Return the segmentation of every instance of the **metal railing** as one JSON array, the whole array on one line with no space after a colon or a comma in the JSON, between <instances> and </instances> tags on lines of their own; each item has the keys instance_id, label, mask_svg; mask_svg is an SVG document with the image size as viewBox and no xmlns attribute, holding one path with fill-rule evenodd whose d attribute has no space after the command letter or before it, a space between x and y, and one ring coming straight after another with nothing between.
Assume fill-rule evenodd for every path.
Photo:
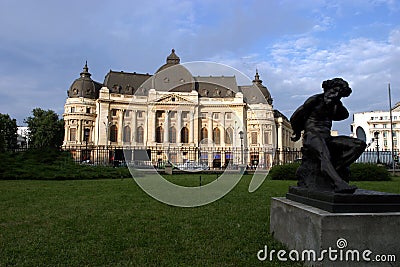
<instances>
[{"instance_id":1,"label":"metal railing","mask_svg":"<svg viewBox=\"0 0 400 267\"><path fill-rule=\"evenodd\" d=\"M150 147L110 147L103 147L89 148L81 147L63 147L63 150L70 152L72 157L76 163L80 163L98 165L110 165L117 166L128 165L143 168L155 167L161 169L168 163L178 167L184 165L198 166L203 168L212 169L236 169L240 165L244 165L249 169L253 169L257 168L268 169L274 165L295 162L301 159L301 150L285 150L262 148L243 148L215 147L160 147L156 146Z\"/></svg>"}]
</instances>

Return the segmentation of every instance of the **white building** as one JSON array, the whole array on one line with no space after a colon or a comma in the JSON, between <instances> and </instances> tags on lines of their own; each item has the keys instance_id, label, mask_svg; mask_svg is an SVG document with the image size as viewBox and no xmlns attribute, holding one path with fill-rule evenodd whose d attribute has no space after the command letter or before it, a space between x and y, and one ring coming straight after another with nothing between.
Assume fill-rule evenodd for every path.
<instances>
[{"instance_id":1,"label":"white building","mask_svg":"<svg viewBox=\"0 0 400 267\"><path fill-rule=\"evenodd\" d=\"M353 121L351 125L352 136L363 140L370 145L369 148L376 149L377 144L375 136L378 135L378 142L379 150L392 150L392 129L393 131L393 147L396 151L399 147L399 143L398 136L400 136L400 102L395 105L395 106L392 110L392 121L393 123L391 128L390 111L375 111L355 113L353 116Z\"/></svg>"},{"instance_id":2,"label":"white building","mask_svg":"<svg viewBox=\"0 0 400 267\"><path fill-rule=\"evenodd\" d=\"M84 160L99 157L95 150L99 148L121 148L132 151L132 156L125 154L125 159L134 161L138 158L142 158L145 150L153 164L168 161L176 163L201 160L214 167L225 166L230 163L240 163L270 167L273 161L274 141L278 144L278 149L285 150L294 148L294 144L290 139L291 131L290 124L285 116L273 109L271 94L261 81L257 70L252 84L239 87L235 76L193 76L187 68L180 64L180 59L173 49L165 63L156 71L154 75L111 71L107 74L103 83L93 81L86 63L79 78L74 81L68 91L68 97L64 108L65 134L63 147L72 151L85 149ZM108 158L121 156L107 153L100 156Z\"/></svg>"}]
</instances>

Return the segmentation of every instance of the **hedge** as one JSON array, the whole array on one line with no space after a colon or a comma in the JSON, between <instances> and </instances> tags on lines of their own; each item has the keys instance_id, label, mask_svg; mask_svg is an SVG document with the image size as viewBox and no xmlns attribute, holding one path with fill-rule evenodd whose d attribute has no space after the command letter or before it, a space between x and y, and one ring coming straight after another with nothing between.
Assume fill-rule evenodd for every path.
<instances>
[{"instance_id":1,"label":"hedge","mask_svg":"<svg viewBox=\"0 0 400 267\"><path fill-rule=\"evenodd\" d=\"M385 167L374 164L368 163L353 163L350 167L350 181L386 181L391 179L389 173ZM272 180L297 180L295 175L297 168L301 165L298 163L289 163L291 164L277 165L272 167L269 172L268 178Z\"/></svg>"}]
</instances>

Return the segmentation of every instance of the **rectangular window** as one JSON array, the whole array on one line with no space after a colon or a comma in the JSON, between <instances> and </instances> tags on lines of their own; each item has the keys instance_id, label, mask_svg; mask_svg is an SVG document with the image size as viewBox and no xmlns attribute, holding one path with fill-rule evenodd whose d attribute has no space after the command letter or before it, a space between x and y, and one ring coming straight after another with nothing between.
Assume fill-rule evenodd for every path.
<instances>
[{"instance_id":1,"label":"rectangular window","mask_svg":"<svg viewBox=\"0 0 400 267\"><path fill-rule=\"evenodd\" d=\"M229 120L232 118L232 114L233 113L229 112L227 113L226 114L226 119Z\"/></svg>"},{"instance_id":2,"label":"rectangular window","mask_svg":"<svg viewBox=\"0 0 400 267\"><path fill-rule=\"evenodd\" d=\"M71 107L70 110L71 113L74 113L75 111L75 107Z\"/></svg>"},{"instance_id":3,"label":"rectangular window","mask_svg":"<svg viewBox=\"0 0 400 267\"><path fill-rule=\"evenodd\" d=\"M86 113L91 113L91 110L88 106L86 109Z\"/></svg>"},{"instance_id":4,"label":"rectangular window","mask_svg":"<svg viewBox=\"0 0 400 267\"><path fill-rule=\"evenodd\" d=\"M373 124L373 128L377 128L377 124Z\"/></svg>"},{"instance_id":5,"label":"rectangular window","mask_svg":"<svg viewBox=\"0 0 400 267\"><path fill-rule=\"evenodd\" d=\"M387 129L385 128L387 128L387 124L383 124L383 128Z\"/></svg>"},{"instance_id":6,"label":"rectangular window","mask_svg":"<svg viewBox=\"0 0 400 267\"><path fill-rule=\"evenodd\" d=\"M207 117L207 113L206 112L202 112L201 114L201 118L204 119L208 118Z\"/></svg>"},{"instance_id":7,"label":"rectangular window","mask_svg":"<svg viewBox=\"0 0 400 267\"><path fill-rule=\"evenodd\" d=\"M70 131L70 139L68 140L72 141L76 141L76 128L71 128Z\"/></svg>"},{"instance_id":8,"label":"rectangular window","mask_svg":"<svg viewBox=\"0 0 400 267\"><path fill-rule=\"evenodd\" d=\"M256 145L257 143L257 132L252 132L251 135L251 144Z\"/></svg>"},{"instance_id":9,"label":"rectangular window","mask_svg":"<svg viewBox=\"0 0 400 267\"><path fill-rule=\"evenodd\" d=\"M182 112L182 118L185 119L188 117L188 112Z\"/></svg>"},{"instance_id":10,"label":"rectangular window","mask_svg":"<svg viewBox=\"0 0 400 267\"><path fill-rule=\"evenodd\" d=\"M264 144L269 144L270 140L269 142L269 132L265 131L264 134Z\"/></svg>"},{"instance_id":11,"label":"rectangular window","mask_svg":"<svg viewBox=\"0 0 400 267\"><path fill-rule=\"evenodd\" d=\"M213 113L213 118L215 119L219 119L219 113Z\"/></svg>"},{"instance_id":12,"label":"rectangular window","mask_svg":"<svg viewBox=\"0 0 400 267\"><path fill-rule=\"evenodd\" d=\"M143 116L143 111L137 111L137 116L138 118L142 118Z\"/></svg>"},{"instance_id":13,"label":"rectangular window","mask_svg":"<svg viewBox=\"0 0 400 267\"><path fill-rule=\"evenodd\" d=\"M117 109L112 109L111 114L113 116L117 116Z\"/></svg>"},{"instance_id":14,"label":"rectangular window","mask_svg":"<svg viewBox=\"0 0 400 267\"><path fill-rule=\"evenodd\" d=\"M170 111L169 116L171 119L174 119L176 115L176 112L174 111Z\"/></svg>"},{"instance_id":15,"label":"rectangular window","mask_svg":"<svg viewBox=\"0 0 400 267\"><path fill-rule=\"evenodd\" d=\"M128 117L126 118L130 117L130 113L131 111L130 110L126 110L125 113L125 117Z\"/></svg>"},{"instance_id":16,"label":"rectangular window","mask_svg":"<svg viewBox=\"0 0 400 267\"><path fill-rule=\"evenodd\" d=\"M370 120L374 120L374 117L371 117Z\"/></svg>"}]
</instances>

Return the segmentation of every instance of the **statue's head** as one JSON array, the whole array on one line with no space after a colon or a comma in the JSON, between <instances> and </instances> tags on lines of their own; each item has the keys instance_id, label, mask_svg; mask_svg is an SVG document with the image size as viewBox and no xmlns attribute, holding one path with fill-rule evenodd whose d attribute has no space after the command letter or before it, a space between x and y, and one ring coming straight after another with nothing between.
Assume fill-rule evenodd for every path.
<instances>
[{"instance_id":1,"label":"statue's head","mask_svg":"<svg viewBox=\"0 0 400 267\"><path fill-rule=\"evenodd\" d=\"M322 88L324 89L324 93L328 92L337 94L338 97L348 97L351 93L352 91L350 87L349 86L348 82L341 78L335 78L333 79L324 81L322 84Z\"/></svg>"}]
</instances>

